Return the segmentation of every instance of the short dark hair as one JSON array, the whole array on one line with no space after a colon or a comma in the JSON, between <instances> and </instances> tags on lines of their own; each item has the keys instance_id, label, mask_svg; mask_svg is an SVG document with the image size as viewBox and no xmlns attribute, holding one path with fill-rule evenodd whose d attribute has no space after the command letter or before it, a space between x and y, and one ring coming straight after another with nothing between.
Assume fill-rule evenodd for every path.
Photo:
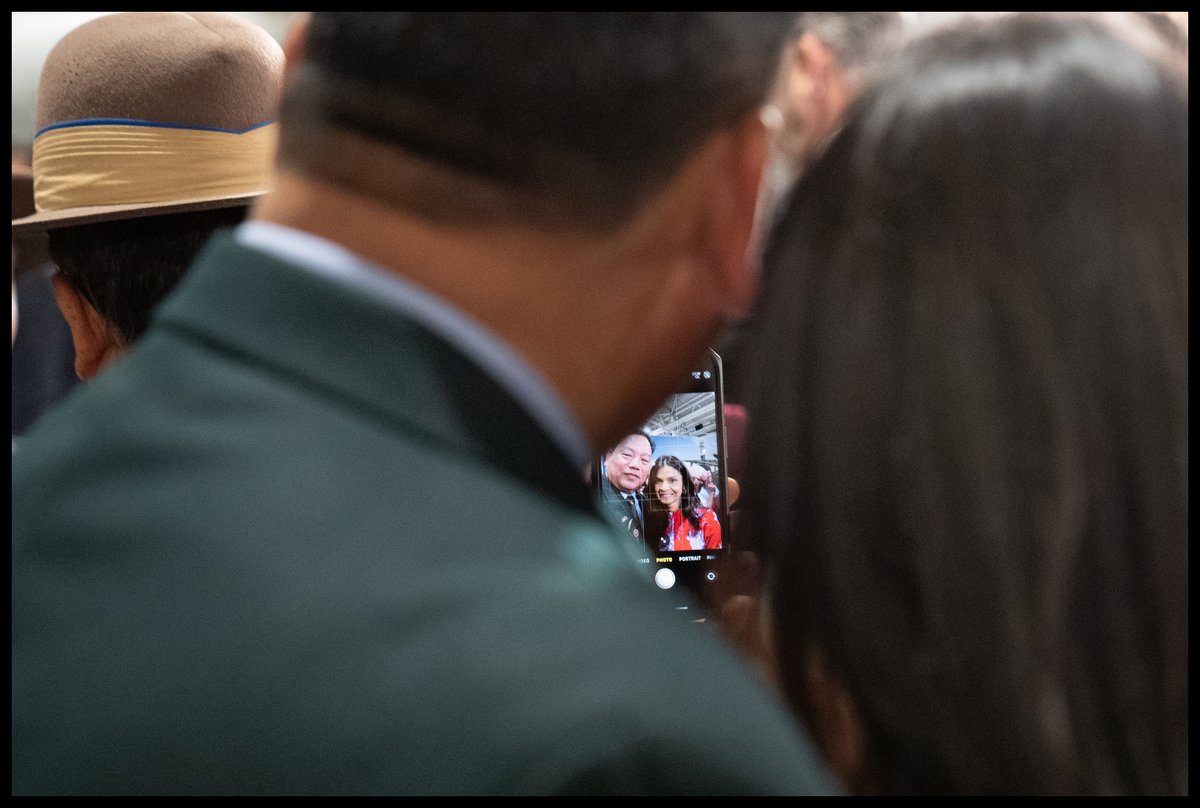
<instances>
[{"instance_id":1,"label":"short dark hair","mask_svg":"<svg viewBox=\"0 0 1200 808\"><path fill-rule=\"evenodd\" d=\"M735 123L762 103L778 65L793 14L778 12L424 12L348 13L315 12L310 22L305 64L285 95L281 115L281 161L286 165L382 196L390 203L433 217L474 223L514 217L536 223L608 230L624 221L713 133ZM345 146L345 133L388 147L396 161L368 166Z\"/></svg>"},{"instance_id":2,"label":"short dark hair","mask_svg":"<svg viewBox=\"0 0 1200 808\"><path fill-rule=\"evenodd\" d=\"M646 439L650 447L651 453L655 451L656 445L652 436L644 430L638 430L628 434L617 444L610 448L606 454L611 454L620 445L626 441L630 437L635 436L640 436Z\"/></svg>"},{"instance_id":3,"label":"short dark hair","mask_svg":"<svg viewBox=\"0 0 1200 808\"><path fill-rule=\"evenodd\" d=\"M902 793L1185 793L1188 789L1188 96L1185 61L1099 18L1041 13L967 22L917 42L888 65L880 82L858 98L841 132L797 186L767 242L758 377L772 383L752 399L747 490L769 573L778 649L788 696L803 713L810 705L804 669L815 646L847 685L862 716L884 790Z\"/></svg>"},{"instance_id":4,"label":"short dark hair","mask_svg":"<svg viewBox=\"0 0 1200 808\"><path fill-rule=\"evenodd\" d=\"M235 226L245 218L248 207L242 206L143 217L55 229L48 231L49 252L61 275L73 285L107 322L125 345L134 343L146 331L152 309L176 286L207 240L218 230Z\"/></svg>"},{"instance_id":5,"label":"short dark hair","mask_svg":"<svg viewBox=\"0 0 1200 808\"><path fill-rule=\"evenodd\" d=\"M647 431L643 430L639 430L636 432L630 434L636 434L641 436L645 438L648 442L651 448L651 454L655 451L656 447L656 443L654 439Z\"/></svg>"}]
</instances>

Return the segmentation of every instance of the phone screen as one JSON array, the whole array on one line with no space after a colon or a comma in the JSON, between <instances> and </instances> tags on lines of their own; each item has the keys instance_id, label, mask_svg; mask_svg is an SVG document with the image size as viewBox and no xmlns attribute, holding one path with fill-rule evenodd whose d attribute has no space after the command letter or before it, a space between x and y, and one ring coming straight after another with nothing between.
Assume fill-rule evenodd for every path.
<instances>
[{"instance_id":1,"label":"phone screen","mask_svg":"<svg viewBox=\"0 0 1200 808\"><path fill-rule=\"evenodd\" d=\"M593 475L602 505L625 530L644 564L652 565L655 583L662 589L686 588L704 602L704 588L716 582L722 559L729 551L728 521L721 359L711 350L703 365L693 368L677 393L670 396L641 427L597 460Z\"/></svg>"}]
</instances>

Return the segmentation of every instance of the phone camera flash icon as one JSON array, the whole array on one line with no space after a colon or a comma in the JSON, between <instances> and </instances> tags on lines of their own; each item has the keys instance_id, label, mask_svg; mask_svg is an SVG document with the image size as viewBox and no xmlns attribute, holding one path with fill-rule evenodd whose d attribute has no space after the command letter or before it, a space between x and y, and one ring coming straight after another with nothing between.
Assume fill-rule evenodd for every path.
<instances>
[{"instance_id":1,"label":"phone camera flash icon","mask_svg":"<svg viewBox=\"0 0 1200 808\"><path fill-rule=\"evenodd\" d=\"M711 372L709 371L704 371L703 374L703 378L706 379L710 379L711 377Z\"/></svg>"}]
</instances>

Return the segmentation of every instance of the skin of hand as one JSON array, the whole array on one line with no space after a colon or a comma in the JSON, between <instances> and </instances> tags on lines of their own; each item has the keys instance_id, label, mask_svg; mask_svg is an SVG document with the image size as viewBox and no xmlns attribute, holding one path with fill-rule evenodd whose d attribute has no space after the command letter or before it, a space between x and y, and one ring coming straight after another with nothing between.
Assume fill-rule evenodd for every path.
<instances>
[{"instance_id":1,"label":"skin of hand","mask_svg":"<svg viewBox=\"0 0 1200 808\"><path fill-rule=\"evenodd\" d=\"M771 637L766 597L762 585L760 566L756 555L748 550L733 555L718 578L721 583L713 598L713 610L726 637L753 665L764 681L777 689L779 685L777 659Z\"/></svg>"},{"instance_id":2,"label":"skin of hand","mask_svg":"<svg viewBox=\"0 0 1200 808\"><path fill-rule=\"evenodd\" d=\"M742 550L733 554L722 562L716 585L709 590L706 606L717 620L724 635L753 665L764 681L777 689L779 685L777 660L771 636L767 606L759 562L756 553ZM726 477L726 497L730 508L736 503L740 495L740 486L735 478Z\"/></svg>"}]
</instances>

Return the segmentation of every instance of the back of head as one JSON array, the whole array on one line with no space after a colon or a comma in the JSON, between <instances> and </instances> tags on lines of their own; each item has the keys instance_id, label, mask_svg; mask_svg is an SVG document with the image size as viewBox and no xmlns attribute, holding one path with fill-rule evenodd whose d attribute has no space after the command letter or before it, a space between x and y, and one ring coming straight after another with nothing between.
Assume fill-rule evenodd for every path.
<instances>
[{"instance_id":1,"label":"back of head","mask_svg":"<svg viewBox=\"0 0 1200 808\"><path fill-rule=\"evenodd\" d=\"M289 86L282 115L281 156L284 167L310 174L436 220L471 224L510 221L604 231L628 219L709 135L738 121L761 103L787 31L790 15L778 13L651 12L344 13L315 12L309 24L304 67ZM354 144L363 140L394 148L385 164L356 157Z\"/></svg>"},{"instance_id":2,"label":"back of head","mask_svg":"<svg viewBox=\"0 0 1200 808\"><path fill-rule=\"evenodd\" d=\"M817 648L850 691L865 727L873 773L868 786L901 793L1187 793L1188 266L1188 93L1185 62L1135 25L1104 18L1031 14L968 22L916 42L886 67L883 79L860 97L843 130L797 187L766 248L761 373L773 389L754 404L756 431L751 446L749 491L768 550L779 652L791 700L811 716L814 702L803 675Z\"/></svg>"},{"instance_id":3,"label":"back of head","mask_svg":"<svg viewBox=\"0 0 1200 808\"><path fill-rule=\"evenodd\" d=\"M266 31L236 15L214 12L132 12L102 16L72 30L58 42L47 57L39 78L33 160L37 214L14 223L15 230L41 230L195 209L244 205L268 188L274 145L273 120L277 111L283 64L282 50Z\"/></svg>"},{"instance_id":4,"label":"back of head","mask_svg":"<svg viewBox=\"0 0 1200 808\"><path fill-rule=\"evenodd\" d=\"M127 346L138 340L148 328L151 312L178 283L209 239L218 231L234 227L247 216L245 205L152 216L147 216L53 229L48 232L48 250L58 270L104 319L117 343Z\"/></svg>"},{"instance_id":5,"label":"back of head","mask_svg":"<svg viewBox=\"0 0 1200 808\"><path fill-rule=\"evenodd\" d=\"M177 283L205 240L219 228L235 224L244 217L249 204L268 189L275 143L273 121L277 111L283 65L282 49L265 30L231 13L136 12L104 15L67 33L49 53L39 80L33 160L36 212L14 223L14 231L33 241L48 232L50 252L65 278L104 319L118 342L126 345L142 335L152 307Z\"/></svg>"}]
</instances>

